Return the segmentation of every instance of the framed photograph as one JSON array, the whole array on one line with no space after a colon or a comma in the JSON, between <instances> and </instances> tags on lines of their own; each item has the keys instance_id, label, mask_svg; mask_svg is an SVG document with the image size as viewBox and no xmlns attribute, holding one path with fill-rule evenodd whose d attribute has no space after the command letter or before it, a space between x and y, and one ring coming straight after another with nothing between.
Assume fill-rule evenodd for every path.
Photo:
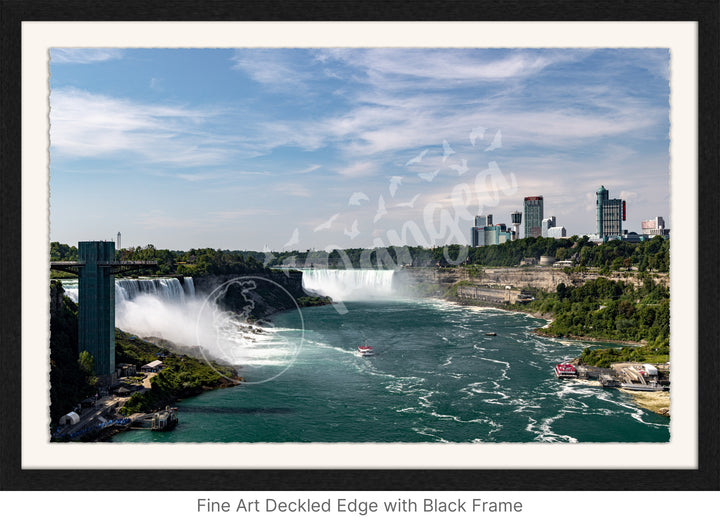
<instances>
[{"instance_id":1,"label":"framed photograph","mask_svg":"<svg viewBox=\"0 0 720 527\"><path fill-rule=\"evenodd\" d=\"M718 490L717 249L718 99L718 5L700 0L679 6L667 1L595 6L570 2L406 3L281 2L250 6L229 2L86 3L2 1L2 122L3 308L3 408L2 488L17 490L150 490L363 491Z\"/></svg>"}]
</instances>

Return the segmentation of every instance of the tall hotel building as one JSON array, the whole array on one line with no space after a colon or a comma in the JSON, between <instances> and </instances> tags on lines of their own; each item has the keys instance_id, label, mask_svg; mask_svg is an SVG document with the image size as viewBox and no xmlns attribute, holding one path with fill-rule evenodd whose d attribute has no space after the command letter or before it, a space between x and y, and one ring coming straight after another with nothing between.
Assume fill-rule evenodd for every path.
<instances>
[{"instance_id":1,"label":"tall hotel building","mask_svg":"<svg viewBox=\"0 0 720 527\"><path fill-rule=\"evenodd\" d=\"M484 240L484 228L492 225L493 218L491 214L486 215L475 216L475 224L471 231L471 243L472 247L476 247L485 245Z\"/></svg>"},{"instance_id":2,"label":"tall hotel building","mask_svg":"<svg viewBox=\"0 0 720 527\"><path fill-rule=\"evenodd\" d=\"M541 236L542 232L543 210L543 196L524 197L524 218L525 222L524 233L525 238Z\"/></svg>"},{"instance_id":3,"label":"tall hotel building","mask_svg":"<svg viewBox=\"0 0 720 527\"><path fill-rule=\"evenodd\" d=\"M475 216L475 225L471 230L471 243L472 247L481 247L491 245L496 245L512 240L512 231L508 231L505 224L501 224L493 225L493 216L489 213L487 216Z\"/></svg>"},{"instance_id":4,"label":"tall hotel building","mask_svg":"<svg viewBox=\"0 0 720 527\"><path fill-rule=\"evenodd\" d=\"M609 237L619 237L623 235L622 227L622 223L626 218L626 204L624 200L618 199L609 199L609 192L602 185L596 192L597 228L597 236L601 239L606 239Z\"/></svg>"}]
</instances>

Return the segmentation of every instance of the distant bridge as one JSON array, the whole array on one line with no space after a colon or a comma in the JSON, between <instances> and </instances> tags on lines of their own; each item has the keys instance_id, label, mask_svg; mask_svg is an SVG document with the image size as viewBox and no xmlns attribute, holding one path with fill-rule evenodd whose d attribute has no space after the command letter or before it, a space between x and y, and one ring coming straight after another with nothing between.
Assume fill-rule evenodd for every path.
<instances>
[{"instance_id":1,"label":"distant bridge","mask_svg":"<svg viewBox=\"0 0 720 527\"><path fill-rule=\"evenodd\" d=\"M97 261L93 264L100 268L109 268L109 274L119 274L133 270L142 267L157 267L157 261L133 261L114 260L110 261ZM86 265L86 261L54 261L50 263L51 269L61 271L69 272L75 274L79 274L80 269Z\"/></svg>"}]
</instances>

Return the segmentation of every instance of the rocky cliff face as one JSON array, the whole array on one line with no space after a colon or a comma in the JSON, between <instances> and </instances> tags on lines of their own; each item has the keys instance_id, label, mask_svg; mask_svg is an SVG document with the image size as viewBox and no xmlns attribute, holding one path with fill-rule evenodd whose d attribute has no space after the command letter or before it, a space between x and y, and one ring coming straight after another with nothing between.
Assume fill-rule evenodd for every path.
<instances>
[{"instance_id":1,"label":"rocky cliff face","mask_svg":"<svg viewBox=\"0 0 720 527\"><path fill-rule=\"evenodd\" d=\"M238 313L243 313L251 320L258 320L280 311L295 308L297 299L307 295L302 288L302 273L297 271L275 271L265 270L255 276L231 275L218 275L204 276L193 278L197 293L206 295L213 294L223 308Z\"/></svg>"},{"instance_id":2,"label":"rocky cliff face","mask_svg":"<svg viewBox=\"0 0 720 527\"><path fill-rule=\"evenodd\" d=\"M468 283L458 288L459 296L473 288L503 289L508 287L516 291L527 289L537 289L553 293L560 283L570 286L580 286L587 282L603 276L596 272L568 273L561 269L542 267L511 267L509 268L485 268L481 269L463 268L406 268L395 273L395 285L402 290L421 292L423 288L428 289L429 284L435 286L435 291L445 291L458 282ZM605 278L625 281L637 286L642 284L637 273L615 272ZM666 286L669 285L669 275L665 273L652 273L653 280Z\"/></svg>"},{"instance_id":3,"label":"rocky cliff face","mask_svg":"<svg viewBox=\"0 0 720 527\"><path fill-rule=\"evenodd\" d=\"M64 305L64 290L62 286L60 281L55 281L55 280L51 282L50 291L50 312L51 316L58 316L62 312Z\"/></svg>"}]
</instances>

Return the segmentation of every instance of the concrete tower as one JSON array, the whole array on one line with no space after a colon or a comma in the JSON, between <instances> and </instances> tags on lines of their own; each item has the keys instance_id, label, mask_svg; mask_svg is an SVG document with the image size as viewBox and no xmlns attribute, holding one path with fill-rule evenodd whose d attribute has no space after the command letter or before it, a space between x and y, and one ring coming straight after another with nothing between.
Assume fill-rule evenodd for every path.
<instances>
[{"instance_id":1,"label":"concrete tower","mask_svg":"<svg viewBox=\"0 0 720 527\"><path fill-rule=\"evenodd\" d=\"M78 346L79 352L86 351L93 355L95 374L102 379L100 383L115 372L115 291L113 270L110 264L114 261L115 249L115 242L96 241L78 242L78 258L83 264L79 269L78 306L79 339Z\"/></svg>"},{"instance_id":2,"label":"concrete tower","mask_svg":"<svg viewBox=\"0 0 720 527\"><path fill-rule=\"evenodd\" d=\"M78 274L78 352L87 351L93 357L95 374L98 378L100 385L109 385L113 382L115 371L115 275L145 267L157 267L157 261L115 261L115 246L113 241L79 241L78 246L78 261L69 261L49 262L52 269Z\"/></svg>"}]
</instances>

